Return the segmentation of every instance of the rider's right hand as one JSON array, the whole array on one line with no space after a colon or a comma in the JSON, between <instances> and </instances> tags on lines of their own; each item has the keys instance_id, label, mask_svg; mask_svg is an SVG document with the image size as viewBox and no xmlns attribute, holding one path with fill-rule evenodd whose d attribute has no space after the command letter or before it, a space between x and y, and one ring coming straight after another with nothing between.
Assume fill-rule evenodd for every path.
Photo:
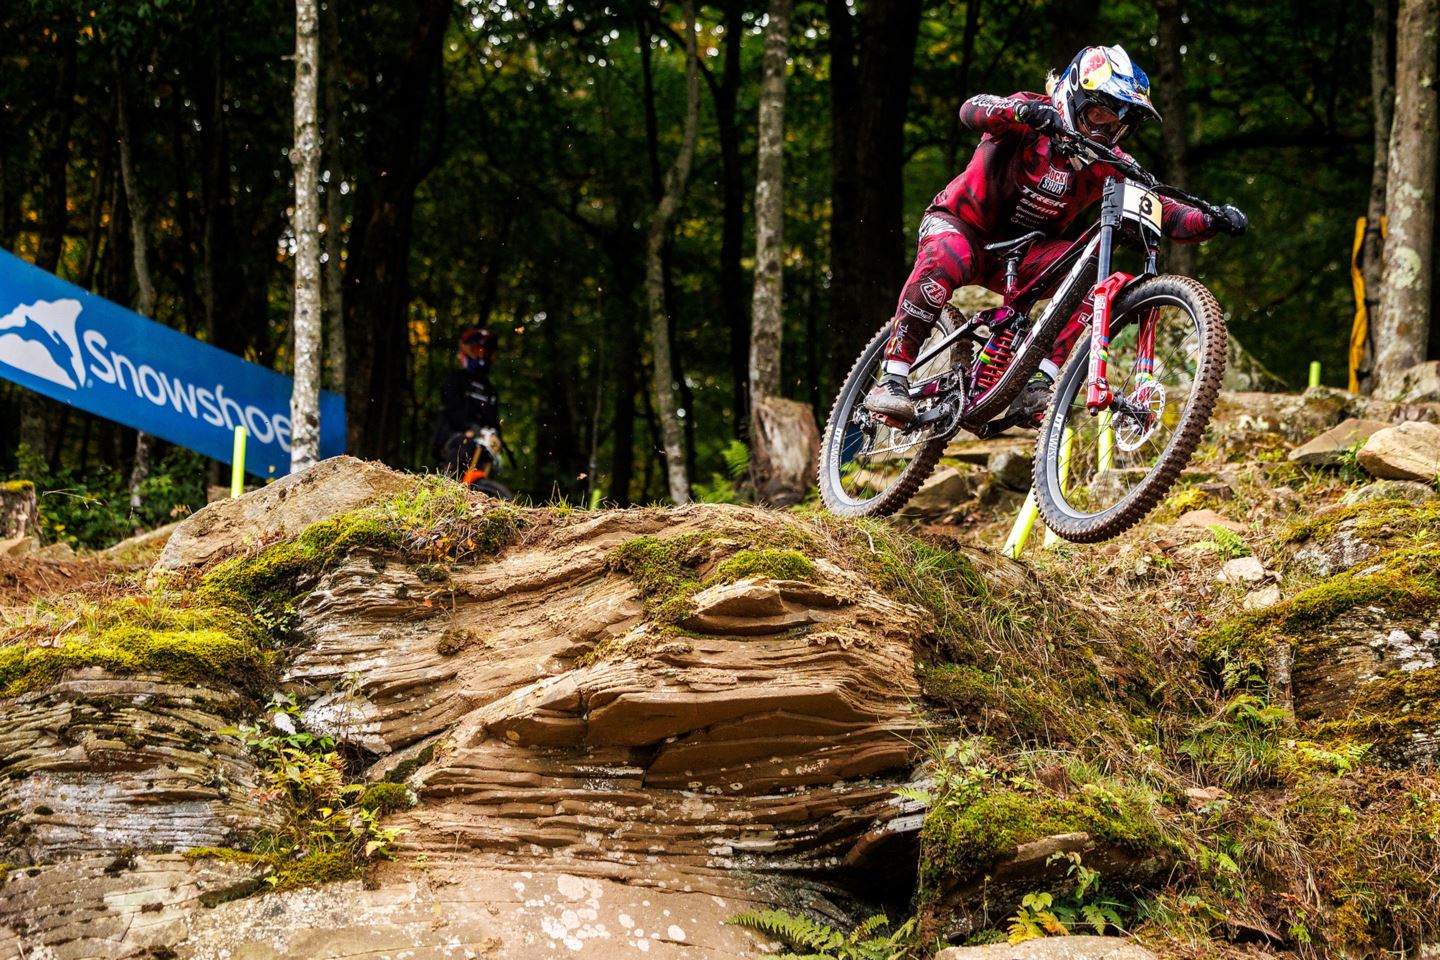
<instances>
[{"instance_id":1,"label":"rider's right hand","mask_svg":"<svg viewBox=\"0 0 1440 960\"><path fill-rule=\"evenodd\" d=\"M1248 217L1236 206L1229 204L1225 204L1217 208L1215 220L1220 229L1232 236L1240 236L1246 233L1248 226Z\"/></svg>"},{"instance_id":2,"label":"rider's right hand","mask_svg":"<svg viewBox=\"0 0 1440 960\"><path fill-rule=\"evenodd\" d=\"M1060 113L1052 105L1034 102L1027 102L1022 104L1015 109L1015 116L1016 120L1039 132L1048 134L1063 131L1064 127Z\"/></svg>"}]
</instances>

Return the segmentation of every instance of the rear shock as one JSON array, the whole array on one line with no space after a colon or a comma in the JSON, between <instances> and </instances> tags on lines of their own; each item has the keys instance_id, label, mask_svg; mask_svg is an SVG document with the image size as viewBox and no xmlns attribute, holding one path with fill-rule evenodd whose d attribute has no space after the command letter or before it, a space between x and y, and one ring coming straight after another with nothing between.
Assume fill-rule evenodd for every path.
<instances>
[{"instance_id":1,"label":"rear shock","mask_svg":"<svg viewBox=\"0 0 1440 960\"><path fill-rule=\"evenodd\" d=\"M989 392L997 383L1013 359L1017 330L1012 324L992 334L978 355L976 364L975 387L977 396Z\"/></svg>"}]
</instances>

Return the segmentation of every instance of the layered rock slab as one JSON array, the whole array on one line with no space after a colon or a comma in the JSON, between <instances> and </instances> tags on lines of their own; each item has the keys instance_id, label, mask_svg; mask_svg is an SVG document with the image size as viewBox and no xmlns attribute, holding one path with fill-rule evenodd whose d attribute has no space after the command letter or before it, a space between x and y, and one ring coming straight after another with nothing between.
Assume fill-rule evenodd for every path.
<instances>
[{"instance_id":1,"label":"layered rock slab","mask_svg":"<svg viewBox=\"0 0 1440 960\"><path fill-rule=\"evenodd\" d=\"M577 954L602 960L625 958L714 960L758 953L766 943L761 935L724 923L730 916L765 905L740 883L713 877L700 884L657 871L647 879L482 867L411 869L383 867L368 886L360 881L268 894L260 901L242 898L257 882L247 865L204 860L191 863L177 855L137 855L119 864L112 858L90 858L16 873L0 883L0 957L55 960L89 960L163 956L181 960L255 960L405 957L414 960L452 960L463 957L532 960Z\"/></svg>"},{"instance_id":2,"label":"layered rock slab","mask_svg":"<svg viewBox=\"0 0 1440 960\"><path fill-rule=\"evenodd\" d=\"M647 621L637 584L608 567L609 551L638 536L721 533L699 576L755 536L755 512L697 509L605 515L554 531L543 555L519 549L485 565L453 570L441 587L429 587L398 564L387 564L381 581L370 559L358 557L329 575L301 610L311 643L286 676L323 692L307 713L307 723L396 759L383 772L426 745L441 746L409 777L422 798L421 809L397 821L408 828L405 847L435 857L460 848L518 862L531 860L537 847L563 859L642 863L648 858L709 869L835 864L882 813L896 776L909 770L917 721L912 638L923 630L921 613L867 590L856 575L820 559L820 583L752 577L700 590L688 615L673 628Z\"/></svg>"}]
</instances>

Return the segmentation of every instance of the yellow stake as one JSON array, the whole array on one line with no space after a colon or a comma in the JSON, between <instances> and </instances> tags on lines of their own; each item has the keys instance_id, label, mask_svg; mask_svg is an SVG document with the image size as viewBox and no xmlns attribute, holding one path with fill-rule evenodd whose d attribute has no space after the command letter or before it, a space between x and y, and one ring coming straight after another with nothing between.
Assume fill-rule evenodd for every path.
<instances>
[{"instance_id":1,"label":"yellow stake","mask_svg":"<svg viewBox=\"0 0 1440 960\"><path fill-rule=\"evenodd\" d=\"M1060 457L1058 468L1060 485L1063 491L1068 492L1068 469L1073 447L1073 432L1067 424L1062 434L1062 441ZM1059 543L1060 539L1054 531L1047 528L1044 539L1043 546L1048 549Z\"/></svg>"},{"instance_id":2,"label":"yellow stake","mask_svg":"<svg viewBox=\"0 0 1440 960\"><path fill-rule=\"evenodd\" d=\"M246 452L246 430L244 426L236 426L234 433L234 441L232 461L231 498L240 498L244 492L244 464Z\"/></svg>"},{"instance_id":3,"label":"yellow stake","mask_svg":"<svg viewBox=\"0 0 1440 960\"><path fill-rule=\"evenodd\" d=\"M1038 517L1038 505L1033 487L1028 493L1005 544L1003 554L1013 559L1017 559Z\"/></svg>"},{"instance_id":4,"label":"yellow stake","mask_svg":"<svg viewBox=\"0 0 1440 960\"><path fill-rule=\"evenodd\" d=\"M1102 473L1112 468L1113 461L1114 435L1111 425L1112 413L1109 409L1100 413L1099 426L1098 461L1097 465L1098 471Z\"/></svg>"}]
</instances>

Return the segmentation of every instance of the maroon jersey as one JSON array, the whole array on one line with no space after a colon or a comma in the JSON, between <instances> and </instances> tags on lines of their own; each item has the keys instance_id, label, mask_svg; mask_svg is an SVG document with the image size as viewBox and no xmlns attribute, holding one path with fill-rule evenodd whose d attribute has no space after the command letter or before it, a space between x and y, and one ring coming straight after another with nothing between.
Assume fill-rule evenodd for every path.
<instances>
[{"instance_id":1,"label":"maroon jersey","mask_svg":"<svg viewBox=\"0 0 1440 960\"><path fill-rule=\"evenodd\" d=\"M935 197L927 212L951 216L971 227L989 243L1009 239L1037 229L1052 238L1063 235L1082 212L1101 198L1105 178L1124 174L1109 165L1096 162L1079 165L1058 153L1049 138L1015 119L1015 109L1025 102L1051 103L1049 96L1021 91L1005 98L988 95L975 96L963 104L958 115L965 126L984 134L966 169ZM1196 242L1210 238L1218 229L1209 216L1193 207L1162 197L1162 232L1177 242ZM1115 155L1130 159L1115 146Z\"/></svg>"}]
</instances>

